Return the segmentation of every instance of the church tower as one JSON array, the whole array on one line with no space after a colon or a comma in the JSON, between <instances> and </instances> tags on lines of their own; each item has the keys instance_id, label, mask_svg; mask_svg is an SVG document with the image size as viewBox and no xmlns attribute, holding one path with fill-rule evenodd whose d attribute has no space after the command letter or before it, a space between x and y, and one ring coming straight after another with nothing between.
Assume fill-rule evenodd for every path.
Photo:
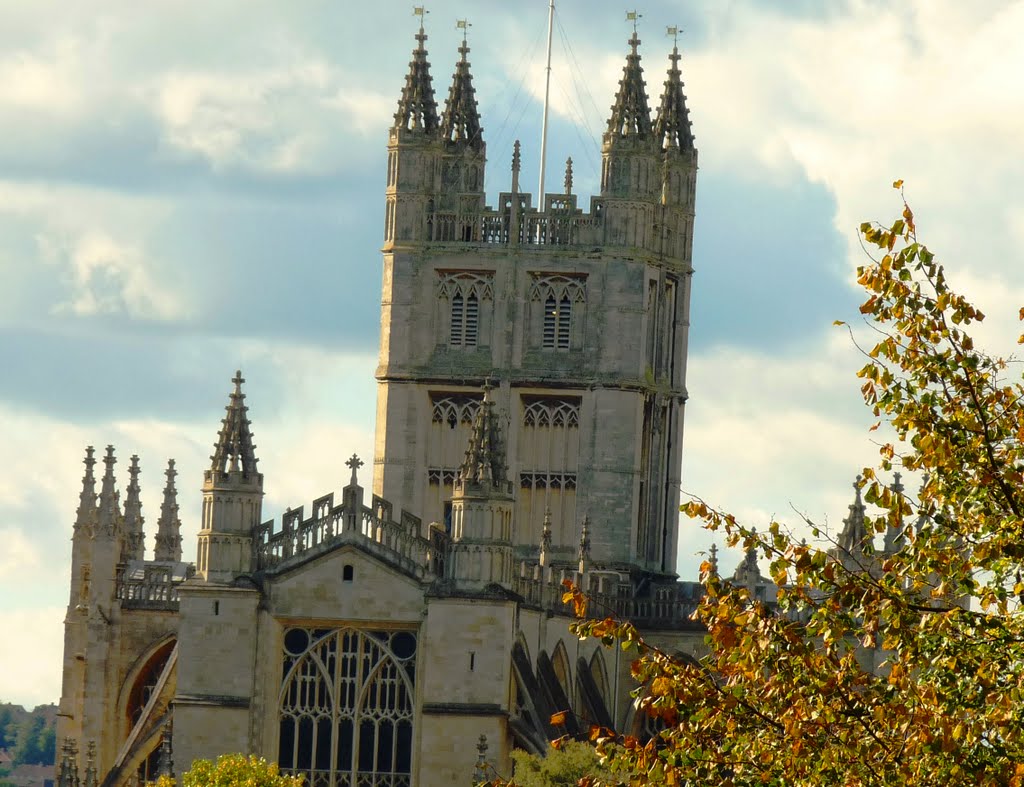
<instances>
[{"instance_id":1,"label":"church tower","mask_svg":"<svg viewBox=\"0 0 1024 787\"><path fill-rule=\"evenodd\" d=\"M497 382L489 408L504 427L515 524L512 541L514 559L537 561L539 544L547 537L545 561L568 568L576 564L581 521L587 517L591 566L604 570L671 577L675 568L690 288L694 187L697 161L675 48L655 118L651 114L635 32L604 138L600 196L591 198L589 213L579 207L568 164L563 193L533 196L519 190L520 149L515 143L510 190L499 194L496 208L484 205L485 150L471 77L467 43L463 37L446 108L438 119L421 25L389 140L374 495L402 503L427 526L436 521L454 536L463 454L484 404L480 391L489 376Z\"/></svg>"},{"instance_id":2,"label":"church tower","mask_svg":"<svg viewBox=\"0 0 1024 787\"><path fill-rule=\"evenodd\" d=\"M197 553L197 574L207 581L228 582L237 575L252 572L252 532L262 519L263 477L258 471L247 408L241 386L244 381L239 370L233 380L234 389L230 396L210 468L204 473L202 520Z\"/></svg>"}]
</instances>

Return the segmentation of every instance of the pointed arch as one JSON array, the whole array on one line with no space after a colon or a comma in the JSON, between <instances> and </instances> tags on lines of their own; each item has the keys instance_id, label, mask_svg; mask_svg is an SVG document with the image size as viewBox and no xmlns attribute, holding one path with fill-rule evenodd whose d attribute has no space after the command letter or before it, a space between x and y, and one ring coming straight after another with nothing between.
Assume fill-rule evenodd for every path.
<instances>
[{"instance_id":1,"label":"pointed arch","mask_svg":"<svg viewBox=\"0 0 1024 787\"><path fill-rule=\"evenodd\" d=\"M417 637L414 631L367 630L350 627L331 629L292 628L284 633L283 676L279 699L279 764L284 771L304 776L311 785L330 787L354 784L366 786L408 784L412 773L414 709L414 684Z\"/></svg>"},{"instance_id":2,"label":"pointed arch","mask_svg":"<svg viewBox=\"0 0 1024 787\"><path fill-rule=\"evenodd\" d=\"M590 660L588 667L589 674L601 698L604 701L606 708L609 704L610 696L610 684L602 650L596 650Z\"/></svg>"},{"instance_id":3,"label":"pointed arch","mask_svg":"<svg viewBox=\"0 0 1024 787\"><path fill-rule=\"evenodd\" d=\"M127 672L118 694L118 717L122 726L122 740L126 737L140 717L143 709L149 700L152 692L164 669L177 642L176 634L172 632L159 637L149 644L131 666Z\"/></svg>"},{"instance_id":4,"label":"pointed arch","mask_svg":"<svg viewBox=\"0 0 1024 787\"><path fill-rule=\"evenodd\" d=\"M552 666L556 677L564 692L566 697L571 701L573 696L570 663L563 640L559 640L551 655Z\"/></svg>"}]
</instances>

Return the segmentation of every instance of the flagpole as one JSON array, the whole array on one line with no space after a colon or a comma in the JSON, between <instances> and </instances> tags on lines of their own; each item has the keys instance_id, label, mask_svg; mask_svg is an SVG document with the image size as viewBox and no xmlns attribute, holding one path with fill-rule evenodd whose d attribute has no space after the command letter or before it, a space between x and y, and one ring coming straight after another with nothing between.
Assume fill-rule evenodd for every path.
<instances>
[{"instance_id":1,"label":"flagpole","mask_svg":"<svg viewBox=\"0 0 1024 787\"><path fill-rule=\"evenodd\" d=\"M549 10L547 44L545 93L544 97L540 159L539 182L537 200L539 210L544 210L544 190L548 118L551 69L552 35L553 30L554 0L549 0Z\"/></svg>"}]
</instances>

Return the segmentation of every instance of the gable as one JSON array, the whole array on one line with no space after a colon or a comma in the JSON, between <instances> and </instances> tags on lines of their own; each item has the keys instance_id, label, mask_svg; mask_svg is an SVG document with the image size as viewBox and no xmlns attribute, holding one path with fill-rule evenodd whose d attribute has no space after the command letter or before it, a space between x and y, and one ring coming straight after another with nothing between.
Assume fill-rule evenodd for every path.
<instances>
[{"instance_id":1,"label":"gable","mask_svg":"<svg viewBox=\"0 0 1024 787\"><path fill-rule=\"evenodd\" d=\"M348 544L292 568L284 573L267 577L268 610L276 617L283 618L365 621L420 621L423 615L424 603L424 588L419 582L354 544Z\"/></svg>"}]
</instances>

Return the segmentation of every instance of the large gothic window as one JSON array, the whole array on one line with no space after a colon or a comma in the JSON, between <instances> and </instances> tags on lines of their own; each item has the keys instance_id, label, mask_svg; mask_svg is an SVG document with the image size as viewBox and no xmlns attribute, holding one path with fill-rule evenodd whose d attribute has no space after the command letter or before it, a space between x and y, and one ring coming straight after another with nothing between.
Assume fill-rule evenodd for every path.
<instances>
[{"instance_id":1,"label":"large gothic window","mask_svg":"<svg viewBox=\"0 0 1024 787\"><path fill-rule=\"evenodd\" d=\"M516 497L516 519L520 543L539 546L545 511L551 511L553 546L573 546L577 538L575 506L579 447L580 399L576 397L532 395L524 395L522 399L522 418L518 443L519 491Z\"/></svg>"},{"instance_id":2,"label":"large gothic window","mask_svg":"<svg viewBox=\"0 0 1024 787\"><path fill-rule=\"evenodd\" d=\"M451 347L462 348L472 348L489 345L490 313L493 296L493 271L438 271L438 299L441 312L441 322L444 327L442 342Z\"/></svg>"},{"instance_id":3,"label":"large gothic window","mask_svg":"<svg viewBox=\"0 0 1024 787\"><path fill-rule=\"evenodd\" d=\"M576 275L546 274L534 273L531 280L530 297L531 302L530 317L531 345L544 349L565 350L582 348L583 344L586 297L586 277Z\"/></svg>"},{"instance_id":4,"label":"large gothic window","mask_svg":"<svg viewBox=\"0 0 1024 787\"><path fill-rule=\"evenodd\" d=\"M408 787L411 783L413 741L416 634L406 631L374 631L349 628L335 629L289 628L284 635L283 679L279 703L280 713L279 763L283 771L303 776L310 787Z\"/></svg>"}]
</instances>

